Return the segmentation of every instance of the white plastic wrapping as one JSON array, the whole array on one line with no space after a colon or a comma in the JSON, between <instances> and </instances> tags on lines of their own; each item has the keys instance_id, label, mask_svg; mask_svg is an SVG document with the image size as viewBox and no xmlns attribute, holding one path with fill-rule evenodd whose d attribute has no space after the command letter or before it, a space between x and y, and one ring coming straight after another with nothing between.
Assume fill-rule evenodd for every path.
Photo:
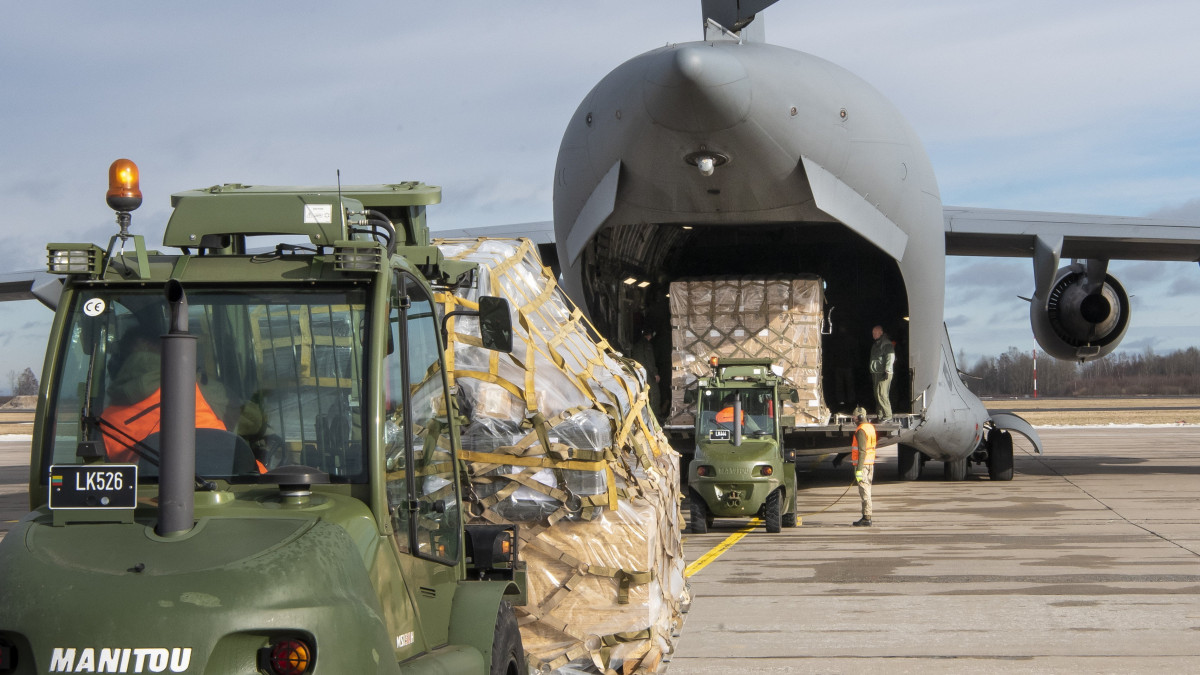
<instances>
[{"instance_id":1,"label":"white plastic wrapping","mask_svg":"<svg viewBox=\"0 0 1200 675\"><path fill-rule=\"evenodd\" d=\"M528 604L516 609L529 662L543 672L654 673L673 646L685 597L680 531L678 457L648 410L644 370L590 336L594 330L558 288L528 240L477 239L435 241L446 258L472 261L481 264L475 286L438 299L446 310L473 306L480 295L499 295L513 305L514 352L499 355L479 347L476 319L455 317L450 322L450 372L461 412L470 420L460 435L472 477L470 512L489 522L514 522L520 524L520 557L528 564Z\"/></svg>"}]
</instances>

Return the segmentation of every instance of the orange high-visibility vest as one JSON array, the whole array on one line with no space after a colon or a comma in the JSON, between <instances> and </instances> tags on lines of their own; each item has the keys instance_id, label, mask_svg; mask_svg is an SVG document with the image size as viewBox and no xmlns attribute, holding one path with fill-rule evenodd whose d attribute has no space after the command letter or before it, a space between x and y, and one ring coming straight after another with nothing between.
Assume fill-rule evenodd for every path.
<instances>
[{"instance_id":1,"label":"orange high-visibility vest","mask_svg":"<svg viewBox=\"0 0 1200 675\"><path fill-rule=\"evenodd\" d=\"M141 401L127 406L108 406L100 417L120 431L102 427L102 433L109 462L136 462L137 456L132 447L135 441L142 441L159 430L161 414L161 387ZM196 389L196 428L228 430L206 401L197 384Z\"/></svg>"},{"instance_id":2,"label":"orange high-visibility vest","mask_svg":"<svg viewBox=\"0 0 1200 675\"><path fill-rule=\"evenodd\" d=\"M875 460L876 440L877 440L876 431L873 425L867 422L863 422L858 428L852 442L852 460L856 467L861 466L872 466ZM857 431L858 430L864 430L866 434L866 446L863 450L863 463L859 465L859 450L857 436Z\"/></svg>"},{"instance_id":3,"label":"orange high-visibility vest","mask_svg":"<svg viewBox=\"0 0 1200 675\"><path fill-rule=\"evenodd\" d=\"M734 407L725 407L718 412L715 418L716 423L730 423L734 421ZM743 409L741 417L742 424L745 425L745 412Z\"/></svg>"}]
</instances>

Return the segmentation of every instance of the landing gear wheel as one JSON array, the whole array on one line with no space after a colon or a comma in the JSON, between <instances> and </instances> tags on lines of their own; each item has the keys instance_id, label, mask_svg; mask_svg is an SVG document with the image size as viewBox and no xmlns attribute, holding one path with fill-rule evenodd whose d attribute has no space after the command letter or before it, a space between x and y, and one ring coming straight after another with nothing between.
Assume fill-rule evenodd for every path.
<instances>
[{"instance_id":1,"label":"landing gear wheel","mask_svg":"<svg viewBox=\"0 0 1200 675\"><path fill-rule=\"evenodd\" d=\"M987 465L990 479L998 481L1011 481L1013 477L1013 442L1010 432L998 429L993 429L988 436L989 449Z\"/></svg>"},{"instance_id":2,"label":"landing gear wheel","mask_svg":"<svg viewBox=\"0 0 1200 675\"><path fill-rule=\"evenodd\" d=\"M509 601L502 601L498 610L491 654L491 662L490 675L523 675L526 671L523 646L514 611Z\"/></svg>"},{"instance_id":3,"label":"landing gear wheel","mask_svg":"<svg viewBox=\"0 0 1200 675\"><path fill-rule=\"evenodd\" d=\"M956 460L944 462L944 477L946 481L961 481L965 479L967 471L967 458L965 457Z\"/></svg>"},{"instance_id":4,"label":"landing gear wheel","mask_svg":"<svg viewBox=\"0 0 1200 675\"><path fill-rule=\"evenodd\" d=\"M781 490L774 490L767 498L763 508L763 516L765 523L767 533L777 533L781 531L782 522L781 507L782 507Z\"/></svg>"},{"instance_id":5,"label":"landing gear wheel","mask_svg":"<svg viewBox=\"0 0 1200 675\"><path fill-rule=\"evenodd\" d=\"M901 444L898 447L898 474L901 481L914 481L919 479L922 472L923 466L922 455L919 450L911 446Z\"/></svg>"},{"instance_id":6,"label":"landing gear wheel","mask_svg":"<svg viewBox=\"0 0 1200 675\"><path fill-rule=\"evenodd\" d=\"M696 492L692 491L689 496L690 498L690 532L698 534L706 534L712 523L713 519L709 512L706 504L703 500Z\"/></svg>"}]
</instances>

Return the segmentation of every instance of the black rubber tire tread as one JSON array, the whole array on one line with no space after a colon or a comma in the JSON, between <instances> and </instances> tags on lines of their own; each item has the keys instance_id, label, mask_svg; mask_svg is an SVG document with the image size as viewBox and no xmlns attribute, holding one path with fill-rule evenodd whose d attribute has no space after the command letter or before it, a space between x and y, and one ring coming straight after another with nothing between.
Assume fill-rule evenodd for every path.
<instances>
[{"instance_id":1,"label":"black rubber tire tread","mask_svg":"<svg viewBox=\"0 0 1200 675\"><path fill-rule=\"evenodd\" d=\"M989 452L987 465L990 479L997 481L1011 481L1013 477L1014 462L1013 457L1013 441L1010 432L998 429L994 429L988 434Z\"/></svg>"},{"instance_id":2,"label":"black rubber tire tread","mask_svg":"<svg viewBox=\"0 0 1200 675\"><path fill-rule=\"evenodd\" d=\"M897 470L899 479L903 481L914 481L919 479L921 475L923 467L920 451L911 446L902 444L898 446Z\"/></svg>"},{"instance_id":3,"label":"black rubber tire tread","mask_svg":"<svg viewBox=\"0 0 1200 675\"><path fill-rule=\"evenodd\" d=\"M965 479L967 471L967 458L965 457L956 460L944 462L944 477L946 481L961 481Z\"/></svg>"},{"instance_id":4,"label":"black rubber tire tread","mask_svg":"<svg viewBox=\"0 0 1200 675\"><path fill-rule=\"evenodd\" d=\"M781 498L782 490L775 490L766 499L763 509L763 516L767 533L777 533L781 531L782 524L781 503Z\"/></svg>"},{"instance_id":5,"label":"black rubber tire tread","mask_svg":"<svg viewBox=\"0 0 1200 675\"><path fill-rule=\"evenodd\" d=\"M798 521L798 510L795 497L793 496L790 506L792 507L790 513L786 512L781 515L781 525L785 528L796 528Z\"/></svg>"},{"instance_id":6,"label":"black rubber tire tread","mask_svg":"<svg viewBox=\"0 0 1200 675\"><path fill-rule=\"evenodd\" d=\"M697 534L706 534L712 523L712 516L710 515L706 504L700 496L692 490L689 495L690 506L689 510L690 516L690 532Z\"/></svg>"},{"instance_id":7,"label":"black rubber tire tread","mask_svg":"<svg viewBox=\"0 0 1200 675\"><path fill-rule=\"evenodd\" d=\"M509 602L506 600L501 602L497 614L494 638L491 653L491 662L490 675L525 675L527 671L522 640L513 608Z\"/></svg>"}]
</instances>

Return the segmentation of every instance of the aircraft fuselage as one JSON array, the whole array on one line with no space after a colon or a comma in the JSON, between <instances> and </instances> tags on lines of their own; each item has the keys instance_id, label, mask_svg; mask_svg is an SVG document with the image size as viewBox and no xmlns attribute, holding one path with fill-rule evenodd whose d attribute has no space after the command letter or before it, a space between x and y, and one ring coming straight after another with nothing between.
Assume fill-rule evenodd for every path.
<instances>
[{"instance_id":1,"label":"aircraft fuselage","mask_svg":"<svg viewBox=\"0 0 1200 675\"><path fill-rule=\"evenodd\" d=\"M961 458L976 448L988 413L959 380L943 325L945 249L942 205L932 167L916 134L891 103L868 84L842 68L811 55L768 44L719 40L665 46L626 61L597 84L573 115L561 144L555 175L554 214L556 241L566 289L586 308L603 332L619 344L628 344L638 322L661 322L666 285L673 279L704 275L816 273L826 279L832 323L842 326L861 347L845 357L865 375L865 353L871 326L881 323L897 342L899 372L892 391L900 412L924 413L925 423L901 440L937 460ZM622 282L629 278L651 282L639 293Z\"/></svg>"}]
</instances>

